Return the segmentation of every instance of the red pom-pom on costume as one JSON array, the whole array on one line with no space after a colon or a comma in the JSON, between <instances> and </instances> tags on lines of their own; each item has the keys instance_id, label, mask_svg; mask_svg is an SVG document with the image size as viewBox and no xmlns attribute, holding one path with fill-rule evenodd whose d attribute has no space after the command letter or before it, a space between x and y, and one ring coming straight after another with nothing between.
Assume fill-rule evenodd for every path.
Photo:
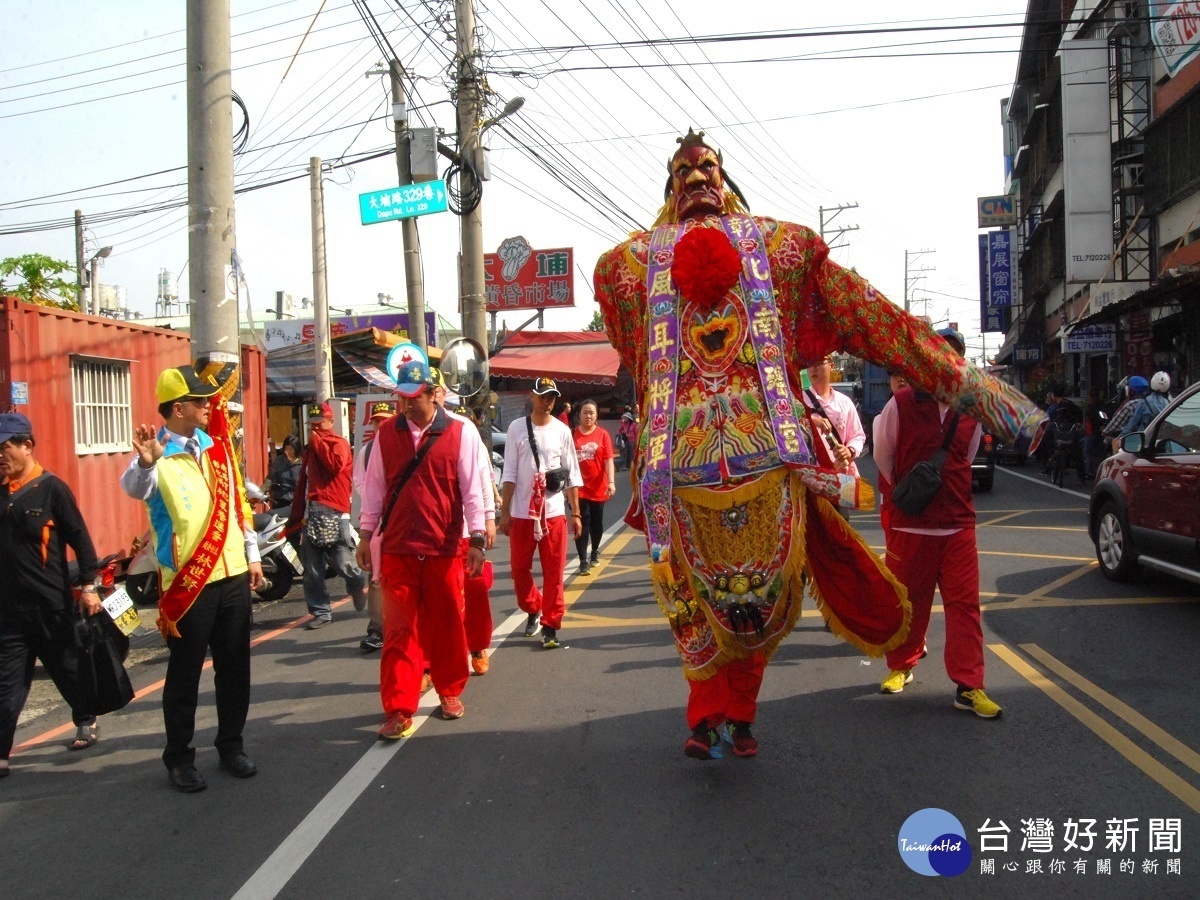
<instances>
[{"instance_id":1,"label":"red pom-pom on costume","mask_svg":"<svg viewBox=\"0 0 1200 900\"><path fill-rule=\"evenodd\" d=\"M695 226L675 244L672 276L684 300L706 309L715 306L737 283L741 269L741 257L722 230Z\"/></svg>"}]
</instances>

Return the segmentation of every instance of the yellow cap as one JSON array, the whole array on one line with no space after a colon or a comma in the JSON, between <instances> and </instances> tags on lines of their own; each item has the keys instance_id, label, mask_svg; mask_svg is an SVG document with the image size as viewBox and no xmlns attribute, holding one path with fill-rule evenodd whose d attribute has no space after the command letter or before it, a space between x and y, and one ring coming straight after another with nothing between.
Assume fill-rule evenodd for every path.
<instances>
[{"instance_id":1,"label":"yellow cap","mask_svg":"<svg viewBox=\"0 0 1200 900\"><path fill-rule=\"evenodd\" d=\"M161 404L193 397L199 398L212 396L218 392L218 387L201 380L191 365L165 369L158 378L155 389L157 402Z\"/></svg>"}]
</instances>

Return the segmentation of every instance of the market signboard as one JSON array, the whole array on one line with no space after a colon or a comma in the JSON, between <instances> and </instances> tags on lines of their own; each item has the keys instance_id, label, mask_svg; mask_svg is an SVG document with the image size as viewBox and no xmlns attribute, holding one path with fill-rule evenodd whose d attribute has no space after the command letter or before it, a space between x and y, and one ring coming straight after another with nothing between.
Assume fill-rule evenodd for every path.
<instances>
[{"instance_id":1,"label":"market signboard","mask_svg":"<svg viewBox=\"0 0 1200 900\"><path fill-rule=\"evenodd\" d=\"M573 285L573 248L534 250L525 238L518 236L505 239L496 253L484 254L486 309L490 312L502 312L526 309L542 309L574 306Z\"/></svg>"}]
</instances>

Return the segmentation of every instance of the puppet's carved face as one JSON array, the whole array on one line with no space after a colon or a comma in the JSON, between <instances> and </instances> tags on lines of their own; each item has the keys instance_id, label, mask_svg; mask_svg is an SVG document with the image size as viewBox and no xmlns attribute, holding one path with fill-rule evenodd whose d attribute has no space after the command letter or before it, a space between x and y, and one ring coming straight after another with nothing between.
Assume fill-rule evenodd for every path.
<instances>
[{"instance_id":1,"label":"puppet's carved face","mask_svg":"<svg viewBox=\"0 0 1200 900\"><path fill-rule=\"evenodd\" d=\"M725 197L724 181L717 155L712 149L702 146L692 146L679 151L672 160L671 195L678 221L710 214L721 215Z\"/></svg>"}]
</instances>

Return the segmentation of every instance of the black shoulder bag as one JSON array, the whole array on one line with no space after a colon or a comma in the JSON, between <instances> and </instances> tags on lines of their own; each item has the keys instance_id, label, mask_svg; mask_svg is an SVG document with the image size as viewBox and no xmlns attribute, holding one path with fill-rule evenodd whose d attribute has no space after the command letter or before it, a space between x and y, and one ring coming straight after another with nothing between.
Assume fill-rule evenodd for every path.
<instances>
[{"instance_id":1,"label":"black shoulder bag","mask_svg":"<svg viewBox=\"0 0 1200 900\"><path fill-rule=\"evenodd\" d=\"M546 470L545 474L546 482L546 492L551 493L561 491L566 484L570 469L561 466L553 469ZM541 472L541 467L537 443L534 435L531 416L526 418L528 437L536 468Z\"/></svg>"},{"instance_id":2,"label":"black shoulder bag","mask_svg":"<svg viewBox=\"0 0 1200 900\"><path fill-rule=\"evenodd\" d=\"M941 487L941 470L956 432L960 414L955 411L942 444L930 459L920 461L895 485L892 495L892 503L906 515L919 515L930 503Z\"/></svg>"},{"instance_id":3,"label":"black shoulder bag","mask_svg":"<svg viewBox=\"0 0 1200 900\"><path fill-rule=\"evenodd\" d=\"M811 389L805 389L805 393L812 405L813 409L829 422L830 428L830 435L836 447L845 444L832 421L832 419L828 414L823 405Z\"/></svg>"},{"instance_id":4,"label":"black shoulder bag","mask_svg":"<svg viewBox=\"0 0 1200 900\"><path fill-rule=\"evenodd\" d=\"M424 442L419 448L404 470L400 473L393 485L382 516L376 530L379 534L383 533L392 510L399 494L422 460L424 456L445 430L443 421L443 429L436 431L431 431ZM407 421L403 415L397 415L395 425L398 432L404 432L407 428Z\"/></svg>"}]
</instances>

